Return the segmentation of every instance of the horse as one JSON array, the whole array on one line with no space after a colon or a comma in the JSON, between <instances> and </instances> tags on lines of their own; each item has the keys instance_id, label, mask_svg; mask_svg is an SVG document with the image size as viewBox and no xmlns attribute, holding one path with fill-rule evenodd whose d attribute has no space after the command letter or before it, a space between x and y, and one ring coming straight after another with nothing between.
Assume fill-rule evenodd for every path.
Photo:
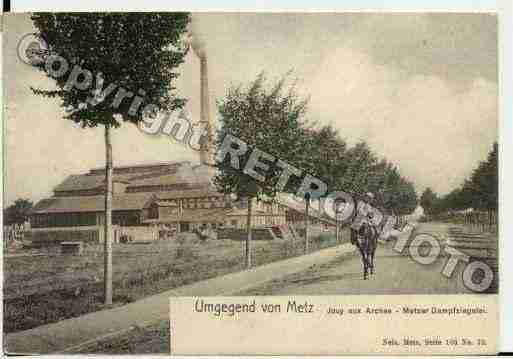
<instances>
[{"instance_id":1,"label":"horse","mask_svg":"<svg viewBox=\"0 0 513 359\"><path fill-rule=\"evenodd\" d=\"M375 270L374 259L377 246L377 239L379 234L376 228L371 224L367 221L364 221L357 232L356 243L355 243L359 250L362 258L364 278L364 280L368 279L368 274L374 274Z\"/></svg>"}]
</instances>

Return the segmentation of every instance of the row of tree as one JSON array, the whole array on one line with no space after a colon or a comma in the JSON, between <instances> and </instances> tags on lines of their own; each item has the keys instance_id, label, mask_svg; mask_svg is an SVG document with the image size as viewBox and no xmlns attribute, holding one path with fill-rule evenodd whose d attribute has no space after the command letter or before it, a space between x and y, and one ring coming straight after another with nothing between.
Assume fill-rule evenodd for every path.
<instances>
[{"instance_id":1,"label":"row of tree","mask_svg":"<svg viewBox=\"0 0 513 359\"><path fill-rule=\"evenodd\" d=\"M364 141L350 147L334 128L328 125L320 127L306 118L307 100L298 95L294 86L286 86L286 78L271 84L262 73L249 86L231 87L224 98L218 102L221 126L217 139L218 157L223 160L217 163L219 173L215 179L218 190L227 194L234 194L238 197L248 199L248 214L247 218L248 238L246 242L246 265L251 266L250 250L251 234L251 204L253 200L271 200L280 192L297 194L305 176L312 176L322 181L326 186L326 195L334 191L343 191L357 196L369 191L375 193L377 206L390 213L405 214L412 212L417 204L417 197L413 184L402 176L394 165L385 159L380 160ZM223 149L223 143L229 134L241 141L238 146L248 147L235 167L231 156L221 156L220 149ZM265 163L254 173L242 168L256 149L266 153L259 152L259 161ZM314 186L303 191L306 211L305 215L306 241L305 250L308 251L308 213L312 194L316 191ZM284 162L291 166L288 170L292 174L284 187L281 175L284 169Z\"/></svg>"},{"instance_id":2,"label":"row of tree","mask_svg":"<svg viewBox=\"0 0 513 359\"><path fill-rule=\"evenodd\" d=\"M474 170L469 178L465 179L462 185L444 196L439 196L430 188L426 188L421 197L420 202L426 214L433 216L440 215L460 210L471 209L486 212L496 212L498 207L498 144L494 143L488 155L486 160L480 162Z\"/></svg>"}]
</instances>

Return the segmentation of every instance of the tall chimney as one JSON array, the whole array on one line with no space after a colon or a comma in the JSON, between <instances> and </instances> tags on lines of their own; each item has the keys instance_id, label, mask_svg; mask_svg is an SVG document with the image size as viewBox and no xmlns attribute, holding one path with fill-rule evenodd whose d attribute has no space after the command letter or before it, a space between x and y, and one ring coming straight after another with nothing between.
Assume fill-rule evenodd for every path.
<instances>
[{"instance_id":1,"label":"tall chimney","mask_svg":"<svg viewBox=\"0 0 513 359\"><path fill-rule=\"evenodd\" d=\"M200 146L200 163L203 165L211 164L213 161L212 146L211 142L213 138L212 133L212 126L210 120L210 95L208 85L208 75L207 62L206 47L203 38L197 30L197 24L193 17L189 30L189 36L187 41L200 61L200 111L200 124L203 129L205 129L205 136Z\"/></svg>"},{"instance_id":2,"label":"tall chimney","mask_svg":"<svg viewBox=\"0 0 513 359\"><path fill-rule=\"evenodd\" d=\"M210 119L210 106L209 99L210 97L208 85L208 75L207 58L205 54L200 55L200 85L201 89L200 98L201 105L200 122L202 128L206 129L206 138L204 138L200 148L200 162L203 166L211 163L212 150L211 146L212 136L212 131Z\"/></svg>"}]
</instances>

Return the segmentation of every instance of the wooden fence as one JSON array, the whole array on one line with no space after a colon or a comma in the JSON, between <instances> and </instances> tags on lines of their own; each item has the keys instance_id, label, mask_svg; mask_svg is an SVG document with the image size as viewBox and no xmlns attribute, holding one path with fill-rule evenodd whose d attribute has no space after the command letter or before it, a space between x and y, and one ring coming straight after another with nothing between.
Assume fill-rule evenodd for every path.
<instances>
[{"instance_id":1,"label":"wooden fence","mask_svg":"<svg viewBox=\"0 0 513 359\"><path fill-rule=\"evenodd\" d=\"M4 226L3 227L3 236L4 244L14 241L22 241L24 237L25 227L22 225L6 225Z\"/></svg>"},{"instance_id":2,"label":"wooden fence","mask_svg":"<svg viewBox=\"0 0 513 359\"><path fill-rule=\"evenodd\" d=\"M116 233L115 236L118 242L123 242L126 240L131 242L133 241L137 242L138 241L154 241L159 239L159 228L152 226L132 226L128 227L118 226L113 226Z\"/></svg>"},{"instance_id":3,"label":"wooden fence","mask_svg":"<svg viewBox=\"0 0 513 359\"><path fill-rule=\"evenodd\" d=\"M473 231L494 233L498 233L498 215L497 211L469 211L464 213L460 212L451 212L440 215L432 216L427 216L428 220L436 220L458 224L463 224Z\"/></svg>"},{"instance_id":4,"label":"wooden fence","mask_svg":"<svg viewBox=\"0 0 513 359\"><path fill-rule=\"evenodd\" d=\"M478 231L485 232L498 233L498 217L496 211L473 211L463 214L462 222L469 226L473 229Z\"/></svg>"}]
</instances>

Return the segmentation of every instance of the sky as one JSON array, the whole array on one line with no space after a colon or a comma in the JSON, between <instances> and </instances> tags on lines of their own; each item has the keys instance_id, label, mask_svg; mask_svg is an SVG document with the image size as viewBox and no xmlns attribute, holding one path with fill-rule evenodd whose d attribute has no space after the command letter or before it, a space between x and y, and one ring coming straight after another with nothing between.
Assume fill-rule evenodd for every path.
<instances>
[{"instance_id":1,"label":"sky","mask_svg":"<svg viewBox=\"0 0 513 359\"><path fill-rule=\"evenodd\" d=\"M404 176L413 181L419 194L427 185L442 195L459 186L487 154L498 137L497 18L494 14L464 13L193 13L194 33L205 43L208 61L211 104L222 97L230 86L249 83L263 70L271 81L291 72L290 77L296 79L299 92L310 99L307 117L321 125L332 124L350 145L364 139L378 155L393 161ZM19 61L15 52L19 39L25 34L35 31L27 14L7 14L4 24L4 167L4 203L9 204L21 197L36 201L52 194L52 189L68 175L105 165L102 128L83 130L64 118L58 100L51 100L33 95L29 87L51 88L52 84L42 73ZM113 134L114 165L186 160L198 161L198 153L165 136L149 136L132 125L125 124ZM187 109L195 120L199 118L199 60L191 50L181 68L177 86L180 95L188 98Z\"/></svg>"}]
</instances>

